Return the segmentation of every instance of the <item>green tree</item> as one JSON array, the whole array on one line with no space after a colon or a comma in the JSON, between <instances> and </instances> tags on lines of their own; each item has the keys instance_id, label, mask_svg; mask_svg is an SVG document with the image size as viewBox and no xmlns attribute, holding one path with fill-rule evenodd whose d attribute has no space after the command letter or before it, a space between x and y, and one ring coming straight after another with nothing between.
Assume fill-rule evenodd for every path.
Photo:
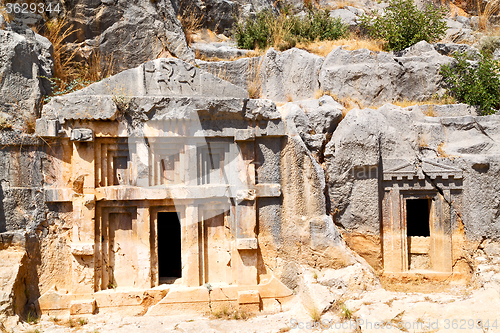
<instances>
[{"instance_id":1,"label":"green tree","mask_svg":"<svg viewBox=\"0 0 500 333\"><path fill-rule=\"evenodd\" d=\"M493 59L491 55L485 52L481 52L478 61L471 61L466 53L455 53L453 56L457 62L443 65L440 73L443 77L444 82L449 94L454 97L460 102L475 106L479 106L483 115L492 114L496 112L500 106L500 67L499 62Z\"/></svg>"},{"instance_id":2,"label":"green tree","mask_svg":"<svg viewBox=\"0 0 500 333\"><path fill-rule=\"evenodd\" d=\"M389 5L385 10L384 15L365 15L361 17L361 26L366 29L371 37L386 40L385 49L399 51L424 40L428 42L433 42L442 38L445 34L447 27L446 21L444 20L446 13L446 7L437 7L431 3L426 3L424 10L419 10L412 0L390 0Z\"/></svg>"}]
</instances>

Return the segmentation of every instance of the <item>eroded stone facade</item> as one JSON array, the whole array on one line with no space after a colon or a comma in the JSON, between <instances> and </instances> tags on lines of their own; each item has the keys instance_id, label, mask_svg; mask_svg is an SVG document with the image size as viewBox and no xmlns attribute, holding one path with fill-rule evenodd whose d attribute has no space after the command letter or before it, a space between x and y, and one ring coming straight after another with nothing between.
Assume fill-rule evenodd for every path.
<instances>
[{"instance_id":1,"label":"eroded stone facade","mask_svg":"<svg viewBox=\"0 0 500 333\"><path fill-rule=\"evenodd\" d=\"M65 215L70 229L71 273L65 286L56 286L38 299L42 313L65 311L80 313L128 305L132 312L155 314L190 309L207 310L221 302L255 310L273 308L292 295L289 289L270 274L262 274L262 259L258 239L258 213L261 198L282 198L280 182L259 179L256 168L265 167L272 173L280 175L280 160L265 160L266 150L282 144L286 129L273 103L246 99L246 92L180 61L160 59L122 73L65 98L55 99L44 109L46 115L37 122L37 132L48 144L44 191L46 204L68 207Z\"/></svg>"}]
</instances>

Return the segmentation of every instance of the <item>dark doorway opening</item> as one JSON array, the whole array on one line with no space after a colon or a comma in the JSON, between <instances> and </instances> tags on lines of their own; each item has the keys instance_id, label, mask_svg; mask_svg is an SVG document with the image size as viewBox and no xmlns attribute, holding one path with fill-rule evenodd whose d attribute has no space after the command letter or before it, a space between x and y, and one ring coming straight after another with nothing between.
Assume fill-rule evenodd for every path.
<instances>
[{"instance_id":1,"label":"dark doorway opening","mask_svg":"<svg viewBox=\"0 0 500 333\"><path fill-rule=\"evenodd\" d=\"M407 236L410 237L414 236L429 237L430 233L429 223L430 209L431 204L430 199L406 199L406 206Z\"/></svg>"},{"instance_id":2,"label":"dark doorway opening","mask_svg":"<svg viewBox=\"0 0 500 333\"><path fill-rule=\"evenodd\" d=\"M166 283L173 278L181 278L181 230L179 218L177 212L158 212L157 225L158 234L157 238L158 250L158 259L160 283Z\"/></svg>"}]
</instances>

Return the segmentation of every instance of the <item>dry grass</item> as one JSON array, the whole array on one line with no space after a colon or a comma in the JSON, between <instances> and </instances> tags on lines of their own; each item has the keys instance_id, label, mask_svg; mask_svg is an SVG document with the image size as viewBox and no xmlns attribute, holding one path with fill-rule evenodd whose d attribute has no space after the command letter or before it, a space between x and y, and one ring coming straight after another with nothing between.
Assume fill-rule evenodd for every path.
<instances>
[{"instance_id":1,"label":"dry grass","mask_svg":"<svg viewBox=\"0 0 500 333\"><path fill-rule=\"evenodd\" d=\"M296 47L307 51L323 57L327 56L331 51L339 46L343 46L345 50L355 50L364 48L374 52L379 52L383 50L383 41L379 40L368 39L362 38L350 38L348 39L342 39L330 41L317 41L310 43L298 43Z\"/></svg>"},{"instance_id":2,"label":"dry grass","mask_svg":"<svg viewBox=\"0 0 500 333\"><path fill-rule=\"evenodd\" d=\"M114 68L114 60L112 55L103 57L100 52L98 47L93 49L92 53L84 66L85 67L84 72L80 74L80 77L83 77L83 79L91 82L96 82L101 80L113 74Z\"/></svg>"},{"instance_id":3,"label":"dry grass","mask_svg":"<svg viewBox=\"0 0 500 333\"><path fill-rule=\"evenodd\" d=\"M442 142L442 143L438 145L437 150L438 155L441 157L445 158L449 158L451 156L444 150L445 142Z\"/></svg>"},{"instance_id":4,"label":"dry grass","mask_svg":"<svg viewBox=\"0 0 500 333\"><path fill-rule=\"evenodd\" d=\"M4 5L2 4L0 4L0 14L7 23L10 23L12 20L12 14L8 14Z\"/></svg>"},{"instance_id":5,"label":"dry grass","mask_svg":"<svg viewBox=\"0 0 500 333\"><path fill-rule=\"evenodd\" d=\"M348 6L359 7L359 5L358 1L352 0L339 0L334 3L334 8L332 9L342 9Z\"/></svg>"},{"instance_id":6,"label":"dry grass","mask_svg":"<svg viewBox=\"0 0 500 333\"><path fill-rule=\"evenodd\" d=\"M445 105L452 104L456 103L456 101L453 97L447 96L442 96L444 97L437 98L433 98L426 100L421 101L409 100L403 99L405 100L391 102L391 104L404 108L411 106L414 106L419 105L417 106L426 105ZM434 116L431 114L426 114L429 116ZM433 112L433 109L428 112Z\"/></svg>"},{"instance_id":7,"label":"dry grass","mask_svg":"<svg viewBox=\"0 0 500 333\"><path fill-rule=\"evenodd\" d=\"M320 89L320 90L316 91L313 98L317 99L325 95L329 95L330 96L336 101L341 104L344 108L342 111L343 115L343 119L346 116L349 111L355 108L362 109L368 107L358 100L350 97L339 97L335 94L334 94L329 91L324 91ZM369 107L372 108L376 108L374 107Z\"/></svg>"},{"instance_id":8,"label":"dry grass","mask_svg":"<svg viewBox=\"0 0 500 333\"><path fill-rule=\"evenodd\" d=\"M245 320L249 318L250 316L249 314L242 310L236 310L227 308L229 307L223 306L222 308L218 310L211 313L214 318L219 319L223 319L227 320L231 319L236 320Z\"/></svg>"},{"instance_id":9,"label":"dry grass","mask_svg":"<svg viewBox=\"0 0 500 333\"><path fill-rule=\"evenodd\" d=\"M187 43L189 47L194 40L194 35L201 30L202 25L202 21L204 16L203 14L198 14L194 9L192 5L189 5L183 10L182 14L178 13L177 17L181 24L186 38ZM181 5L182 7L182 2Z\"/></svg>"},{"instance_id":10,"label":"dry grass","mask_svg":"<svg viewBox=\"0 0 500 333\"><path fill-rule=\"evenodd\" d=\"M291 30L293 26L293 22L285 14L281 13L276 19L273 15L266 15L266 23L269 28L269 34L272 40L270 41L269 45L274 45L274 47L281 50L286 48L287 43L285 39L286 37L291 35Z\"/></svg>"},{"instance_id":11,"label":"dry grass","mask_svg":"<svg viewBox=\"0 0 500 333\"><path fill-rule=\"evenodd\" d=\"M47 38L52 43L53 47L54 76L64 82L68 81L77 75L75 68L75 63L74 59L76 55L76 51L70 51L65 44L65 40L74 33L76 32L72 25L69 25L66 19L52 19L54 20L47 21L44 27L39 31L34 30Z\"/></svg>"},{"instance_id":12,"label":"dry grass","mask_svg":"<svg viewBox=\"0 0 500 333\"><path fill-rule=\"evenodd\" d=\"M75 80L79 80L78 88L82 88L90 84L101 80L113 74L114 66L114 60L112 56L103 57L100 52L98 46L94 47L87 58L80 61L76 60L78 48L70 49L66 43L68 37L77 31L69 24L66 19L54 19L46 22L45 26L38 29L34 28L33 30L49 39L53 46L53 54L54 70L52 82L55 86L56 91L65 91L69 86L74 85Z\"/></svg>"},{"instance_id":13,"label":"dry grass","mask_svg":"<svg viewBox=\"0 0 500 333\"><path fill-rule=\"evenodd\" d=\"M261 97L261 80L259 75L262 64L263 58L258 64L255 62L249 62L247 69L247 88L250 98L256 99Z\"/></svg>"},{"instance_id":14,"label":"dry grass","mask_svg":"<svg viewBox=\"0 0 500 333\"><path fill-rule=\"evenodd\" d=\"M481 4L480 4L479 0L477 0L478 16L478 26L481 31L484 31L488 29L489 24L489 20L493 15L497 15L499 13L500 9L500 0L496 0L488 1L484 8L481 8Z\"/></svg>"}]
</instances>

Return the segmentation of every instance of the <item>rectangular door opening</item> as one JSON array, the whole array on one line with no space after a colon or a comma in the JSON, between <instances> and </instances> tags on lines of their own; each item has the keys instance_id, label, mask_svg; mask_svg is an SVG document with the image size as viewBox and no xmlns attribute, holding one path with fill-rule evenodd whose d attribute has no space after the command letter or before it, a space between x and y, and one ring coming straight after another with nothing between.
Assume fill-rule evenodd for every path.
<instances>
[{"instance_id":1,"label":"rectangular door opening","mask_svg":"<svg viewBox=\"0 0 500 333\"><path fill-rule=\"evenodd\" d=\"M158 251L159 279L160 283L173 283L176 279L181 277L182 264L181 261L181 227L179 218L177 212L159 212L157 218L157 228L158 232L157 237Z\"/></svg>"},{"instance_id":2,"label":"rectangular door opening","mask_svg":"<svg viewBox=\"0 0 500 333\"><path fill-rule=\"evenodd\" d=\"M409 237L415 236L424 237L429 237L430 235L429 221L430 213L430 199L406 199L406 207L407 235Z\"/></svg>"},{"instance_id":3,"label":"rectangular door opening","mask_svg":"<svg viewBox=\"0 0 500 333\"><path fill-rule=\"evenodd\" d=\"M408 256L408 265L410 270L427 270L431 269L431 263L429 255L430 249L430 212L432 203L431 199L426 198L424 199L406 199L406 222L407 234Z\"/></svg>"}]
</instances>

